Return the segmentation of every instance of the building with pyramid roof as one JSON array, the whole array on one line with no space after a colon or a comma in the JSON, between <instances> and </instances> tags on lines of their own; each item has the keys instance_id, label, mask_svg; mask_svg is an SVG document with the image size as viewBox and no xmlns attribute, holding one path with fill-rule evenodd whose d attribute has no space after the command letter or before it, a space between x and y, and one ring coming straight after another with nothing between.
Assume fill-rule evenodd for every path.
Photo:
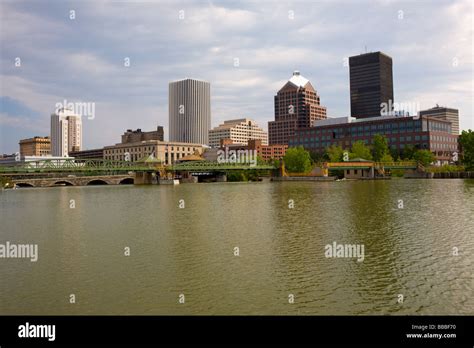
<instances>
[{"instance_id":1,"label":"building with pyramid roof","mask_svg":"<svg viewBox=\"0 0 474 348\"><path fill-rule=\"evenodd\" d=\"M274 99L275 120L269 122L268 126L269 134L269 145L280 144L288 144L289 137L294 135L296 129L301 128L312 127L316 120L326 119L326 108L320 105L320 98L310 81L301 75L299 71L294 71L292 76L278 92Z\"/></svg>"}]
</instances>

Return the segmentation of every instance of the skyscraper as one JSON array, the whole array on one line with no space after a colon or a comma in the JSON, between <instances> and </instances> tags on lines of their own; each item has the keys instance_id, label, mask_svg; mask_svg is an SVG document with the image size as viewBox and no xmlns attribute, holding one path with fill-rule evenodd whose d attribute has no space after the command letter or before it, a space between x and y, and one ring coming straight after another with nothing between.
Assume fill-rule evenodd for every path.
<instances>
[{"instance_id":1,"label":"skyscraper","mask_svg":"<svg viewBox=\"0 0 474 348\"><path fill-rule=\"evenodd\" d=\"M427 116L440 119L446 120L451 122L451 133L455 135L459 135L459 113L458 109L444 107L436 105L436 106L427 110L420 111L420 116Z\"/></svg>"},{"instance_id":2,"label":"skyscraper","mask_svg":"<svg viewBox=\"0 0 474 348\"><path fill-rule=\"evenodd\" d=\"M316 91L309 80L300 75L300 71L294 71L293 75L281 89L279 90L274 98L275 120L268 123L269 135L269 145L280 144L288 144L288 138L293 135L296 128L312 127L315 121L321 119L326 119L326 108L320 105L320 98Z\"/></svg>"},{"instance_id":3,"label":"skyscraper","mask_svg":"<svg viewBox=\"0 0 474 348\"><path fill-rule=\"evenodd\" d=\"M80 151L82 147L82 123L81 116L73 113L71 110L62 108L55 113L51 115L51 152L53 156L67 157L69 152L76 151Z\"/></svg>"},{"instance_id":4,"label":"skyscraper","mask_svg":"<svg viewBox=\"0 0 474 348\"><path fill-rule=\"evenodd\" d=\"M393 110L394 96L393 91L392 58L381 52L374 52L351 57L349 58L350 78L351 116L357 118L364 118L381 116L381 103L387 103L389 113Z\"/></svg>"},{"instance_id":5,"label":"skyscraper","mask_svg":"<svg viewBox=\"0 0 474 348\"><path fill-rule=\"evenodd\" d=\"M208 136L211 125L210 90L210 83L205 81L193 79L184 79L169 83L169 141L195 143L208 145Z\"/></svg>"}]
</instances>

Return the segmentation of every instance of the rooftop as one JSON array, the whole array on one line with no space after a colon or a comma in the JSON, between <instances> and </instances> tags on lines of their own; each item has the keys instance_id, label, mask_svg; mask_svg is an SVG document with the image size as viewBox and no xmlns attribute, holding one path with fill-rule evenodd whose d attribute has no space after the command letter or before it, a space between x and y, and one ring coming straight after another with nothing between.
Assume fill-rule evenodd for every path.
<instances>
[{"instance_id":1,"label":"rooftop","mask_svg":"<svg viewBox=\"0 0 474 348\"><path fill-rule=\"evenodd\" d=\"M309 81L309 80L302 76L299 71L295 70L293 73L293 75L288 81L295 85L299 87L304 87Z\"/></svg>"}]
</instances>

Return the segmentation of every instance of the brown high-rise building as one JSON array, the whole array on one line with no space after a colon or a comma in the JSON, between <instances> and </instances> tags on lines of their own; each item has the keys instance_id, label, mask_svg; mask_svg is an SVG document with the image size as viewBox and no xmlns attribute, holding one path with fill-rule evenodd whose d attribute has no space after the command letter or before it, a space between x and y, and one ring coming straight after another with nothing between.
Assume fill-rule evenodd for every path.
<instances>
[{"instance_id":1,"label":"brown high-rise building","mask_svg":"<svg viewBox=\"0 0 474 348\"><path fill-rule=\"evenodd\" d=\"M392 112L394 100L392 68L392 58L381 52L374 52L351 57L349 58L350 78L351 116L357 118L365 118L381 116L382 107L382 103L387 103L387 112Z\"/></svg>"},{"instance_id":2,"label":"brown high-rise building","mask_svg":"<svg viewBox=\"0 0 474 348\"><path fill-rule=\"evenodd\" d=\"M320 98L316 91L309 81L309 80L300 75L299 71L295 71L293 75L283 87L278 92L274 98L275 120L268 123L269 133L269 145L280 144L288 144L289 137L294 135L296 128L313 127L315 120L326 119L326 108L320 105Z\"/></svg>"}]
</instances>

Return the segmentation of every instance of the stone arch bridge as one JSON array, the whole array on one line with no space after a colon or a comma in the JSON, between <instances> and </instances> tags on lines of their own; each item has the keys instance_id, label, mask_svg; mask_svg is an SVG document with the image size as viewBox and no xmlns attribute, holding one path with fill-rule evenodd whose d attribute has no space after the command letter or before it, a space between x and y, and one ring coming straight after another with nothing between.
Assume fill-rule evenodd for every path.
<instances>
[{"instance_id":1,"label":"stone arch bridge","mask_svg":"<svg viewBox=\"0 0 474 348\"><path fill-rule=\"evenodd\" d=\"M102 185L135 184L135 175L103 175L101 176L87 176L67 177L45 178L18 178L11 181L19 187L44 187L67 186L79 186Z\"/></svg>"}]
</instances>

